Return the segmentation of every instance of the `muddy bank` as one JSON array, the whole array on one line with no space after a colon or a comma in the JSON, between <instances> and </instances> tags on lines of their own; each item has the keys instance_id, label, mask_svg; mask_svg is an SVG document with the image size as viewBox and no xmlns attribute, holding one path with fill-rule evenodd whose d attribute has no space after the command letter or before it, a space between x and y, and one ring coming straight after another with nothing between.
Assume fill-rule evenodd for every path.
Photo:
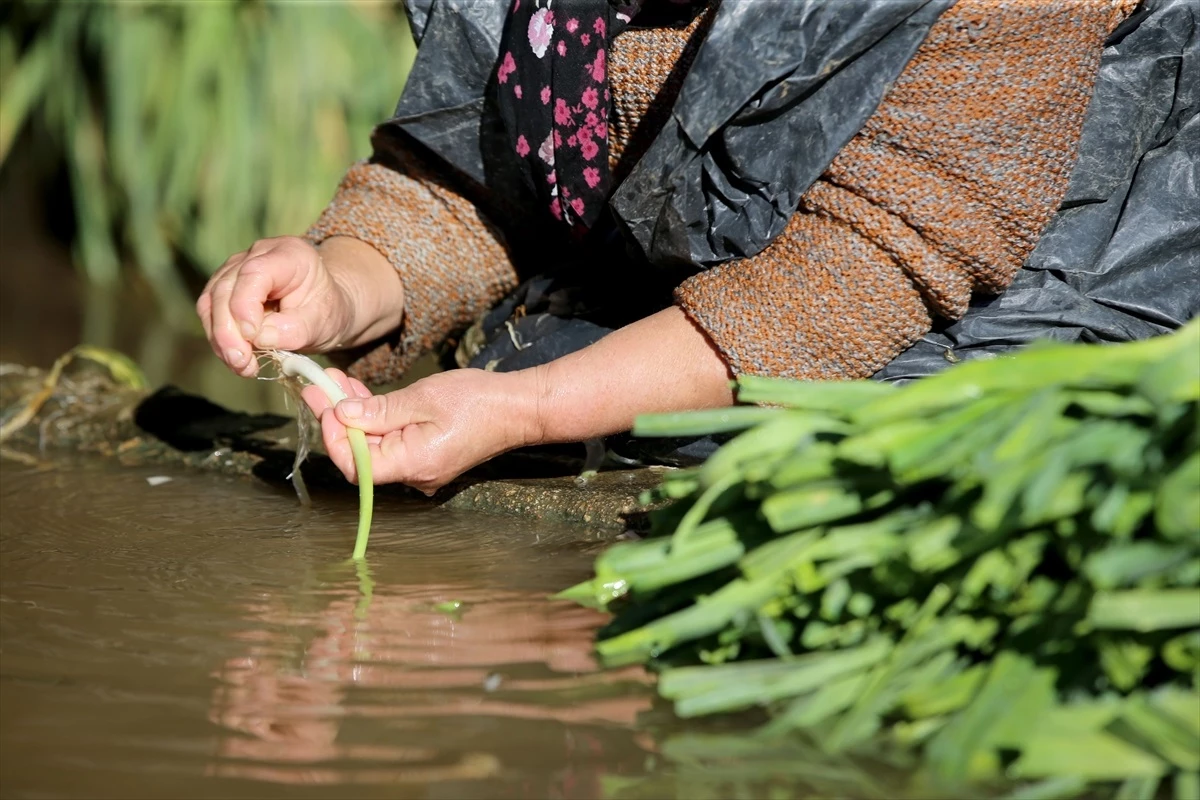
<instances>
[{"instance_id":1,"label":"muddy bank","mask_svg":"<svg viewBox=\"0 0 1200 800\"><path fill-rule=\"evenodd\" d=\"M276 487L288 488L298 434L294 421L282 415L238 413L171 386L153 390L120 383L103 366L81 359L68 365L52 388L47 386L48 370L0 363L0 421L12 429L0 446L3 457L30 462L52 462L80 453L109 457L126 466L177 465L261 481ZM404 487L380 487L380 493L399 494L414 500L455 509L514 515L615 531L644 524L638 494L657 482L658 469L606 470L584 482L577 480L581 447L510 453L464 476L431 499ZM316 491L355 491L321 452L313 452L301 470L307 484ZM18 427L12 423L46 387L51 390L29 420Z\"/></svg>"}]
</instances>

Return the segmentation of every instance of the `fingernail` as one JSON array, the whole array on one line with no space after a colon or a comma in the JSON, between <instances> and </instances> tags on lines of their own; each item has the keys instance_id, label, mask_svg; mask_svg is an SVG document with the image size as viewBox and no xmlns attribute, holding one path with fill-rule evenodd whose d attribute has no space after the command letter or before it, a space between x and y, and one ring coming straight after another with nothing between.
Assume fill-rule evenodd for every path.
<instances>
[{"instance_id":1,"label":"fingernail","mask_svg":"<svg viewBox=\"0 0 1200 800\"><path fill-rule=\"evenodd\" d=\"M343 400L338 406L343 416L350 418L358 418L362 416L363 412L363 405L361 401L355 400Z\"/></svg>"},{"instance_id":2,"label":"fingernail","mask_svg":"<svg viewBox=\"0 0 1200 800\"><path fill-rule=\"evenodd\" d=\"M244 364L245 356L241 350L236 349L233 349L226 351L225 356L228 363L234 366L240 367Z\"/></svg>"},{"instance_id":3,"label":"fingernail","mask_svg":"<svg viewBox=\"0 0 1200 800\"><path fill-rule=\"evenodd\" d=\"M243 335L247 340L251 340L253 338L256 331L255 327L249 321L244 321L240 323L240 329Z\"/></svg>"},{"instance_id":4,"label":"fingernail","mask_svg":"<svg viewBox=\"0 0 1200 800\"><path fill-rule=\"evenodd\" d=\"M279 341L279 337L278 330L272 326L268 325L264 325L258 333L256 342L260 347L269 348L277 346Z\"/></svg>"}]
</instances>

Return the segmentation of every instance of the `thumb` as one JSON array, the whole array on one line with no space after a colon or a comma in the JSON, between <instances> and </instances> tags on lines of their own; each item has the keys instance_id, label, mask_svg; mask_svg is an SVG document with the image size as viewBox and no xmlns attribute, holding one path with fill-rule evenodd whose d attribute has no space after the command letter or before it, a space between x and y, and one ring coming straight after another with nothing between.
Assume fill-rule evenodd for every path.
<instances>
[{"instance_id":1,"label":"thumb","mask_svg":"<svg viewBox=\"0 0 1200 800\"><path fill-rule=\"evenodd\" d=\"M338 403L335 407L335 416L346 426L360 429L366 433L383 435L399 429L415 422L426 421L427 417L422 414L419 418L411 404L403 402L403 390L364 398L349 398Z\"/></svg>"},{"instance_id":2,"label":"thumb","mask_svg":"<svg viewBox=\"0 0 1200 800\"><path fill-rule=\"evenodd\" d=\"M277 349L297 351L306 349L316 344L318 325L314 311L300 307L284 312L270 312L266 314L252 343L259 349Z\"/></svg>"}]
</instances>

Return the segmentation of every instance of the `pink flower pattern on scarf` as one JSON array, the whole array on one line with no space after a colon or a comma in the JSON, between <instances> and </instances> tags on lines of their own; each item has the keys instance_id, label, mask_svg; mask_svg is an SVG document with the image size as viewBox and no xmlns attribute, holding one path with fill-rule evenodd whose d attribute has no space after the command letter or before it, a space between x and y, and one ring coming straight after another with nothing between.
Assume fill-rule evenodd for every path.
<instances>
[{"instance_id":1,"label":"pink flower pattern on scarf","mask_svg":"<svg viewBox=\"0 0 1200 800\"><path fill-rule=\"evenodd\" d=\"M552 38L554 30L553 21L553 13L547 8L543 8L536 11L532 16L527 27L527 33L530 49L539 59L543 58Z\"/></svg>"},{"instance_id":2,"label":"pink flower pattern on scarf","mask_svg":"<svg viewBox=\"0 0 1200 800\"><path fill-rule=\"evenodd\" d=\"M608 164L608 111L609 99L607 52L612 38L621 32L642 6L662 0L514 0L507 20L495 74L496 84L512 85L512 92L499 92L500 115L529 186L542 198L549 213L581 234L592 226L603 210L611 190L611 177ZM703 4L704 0L672 0L667 5ZM541 102L519 103L527 90Z\"/></svg>"}]
</instances>

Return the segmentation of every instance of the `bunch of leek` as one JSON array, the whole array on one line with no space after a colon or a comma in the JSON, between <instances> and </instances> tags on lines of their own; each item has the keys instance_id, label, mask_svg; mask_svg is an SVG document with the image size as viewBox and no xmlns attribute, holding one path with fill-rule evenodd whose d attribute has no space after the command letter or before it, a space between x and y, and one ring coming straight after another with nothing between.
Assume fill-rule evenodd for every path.
<instances>
[{"instance_id":1,"label":"bunch of leek","mask_svg":"<svg viewBox=\"0 0 1200 800\"><path fill-rule=\"evenodd\" d=\"M929 379L900 387L876 382L804 383L744 377L738 383L740 401L768 406L644 418L637 432L672 436L744 430L698 468L673 472L647 501L671 501L654 513L650 538L615 545L597 559L594 578L563 594L617 612L596 646L607 665L647 663L662 671L658 689L683 718L765 706L773 719L758 735L772 737L808 732L833 754L888 742L916 749L929 783L950 791L1017 780L1026 796L1073 796L1089 786L1116 787L1118 797L1200 797L1200 319L1171 336L1112 346L1044 344L1005 358L968 361Z\"/></svg>"}]
</instances>

